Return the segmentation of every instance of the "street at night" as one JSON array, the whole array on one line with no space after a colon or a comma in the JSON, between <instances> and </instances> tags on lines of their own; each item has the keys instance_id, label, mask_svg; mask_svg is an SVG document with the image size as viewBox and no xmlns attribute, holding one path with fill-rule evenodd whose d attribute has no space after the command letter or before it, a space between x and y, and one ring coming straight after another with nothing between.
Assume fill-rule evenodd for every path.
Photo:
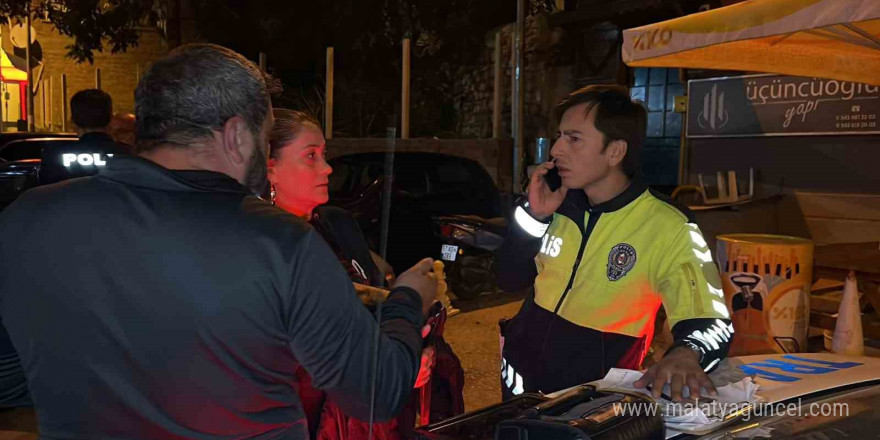
<instances>
[{"instance_id":1,"label":"street at night","mask_svg":"<svg viewBox=\"0 0 880 440\"><path fill-rule=\"evenodd\" d=\"M880 4L879 0L68 0L0 0L0 440L50 439L516 440L876 439L880 399Z\"/></svg>"}]
</instances>

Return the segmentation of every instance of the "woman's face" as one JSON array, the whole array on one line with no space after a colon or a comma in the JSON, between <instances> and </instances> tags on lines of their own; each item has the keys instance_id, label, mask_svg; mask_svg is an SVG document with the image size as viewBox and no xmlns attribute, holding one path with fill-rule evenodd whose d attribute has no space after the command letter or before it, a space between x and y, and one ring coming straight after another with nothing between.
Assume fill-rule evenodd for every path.
<instances>
[{"instance_id":1,"label":"woman's face","mask_svg":"<svg viewBox=\"0 0 880 440\"><path fill-rule=\"evenodd\" d=\"M268 179L274 185L276 194L275 203L283 209L290 210L299 215L308 214L316 207L328 202L329 197L328 190L328 176L333 171L325 159L326 144L322 133L317 127L307 125L301 129L296 138L282 147L276 157L268 159Z\"/></svg>"}]
</instances>

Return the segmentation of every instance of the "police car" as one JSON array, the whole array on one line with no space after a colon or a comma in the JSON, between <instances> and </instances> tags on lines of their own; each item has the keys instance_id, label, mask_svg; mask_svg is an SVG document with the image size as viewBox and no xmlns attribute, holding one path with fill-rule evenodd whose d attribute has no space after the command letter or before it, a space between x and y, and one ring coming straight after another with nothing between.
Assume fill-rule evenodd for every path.
<instances>
[{"instance_id":1,"label":"police car","mask_svg":"<svg viewBox=\"0 0 880 440\"><path fill-rule=\"evenodd\" d=\"M7 136L0 137L0 160L8 162L31 159L40 159L42 150L46 145L65 144L71 144L77 142L78 138L63 134L47 134L45 135L36 137L18 138L11 139Z\"/></svg>"},{"instance_id":2,"label":"police car","mask_svg":"<svg viewBox=\"0 0 880 440\"><path fill-rule=\"evenodd\" d=\"M99 168L106 165L106 161L113 154L106 154L103 148L82 145L77 138L65 135L11 140L0 147L0 209L5 208L23 192L35 186L56 182L70 178L96 174Z\"/></svg>"},{"instance_id":3,"label":"police car","mask_svg":"<svg viewBox=\"0 0 880 440\"><path fill-rule=\"evenodd\" d=\"M714 440L743 438L800 439L822 440L845 439L880 439L880 431L876 426L880 420L874 409L880 407L880 358L844 356L826 353L799 353L749 356L728 359L729 365L752 378L759 386L755 403L742 402L741 409L711 422L679 425L674 430L657 414L623 414L619 404L644 402L645 396L597 388L589 384L546 396L524 394L503 403L452 418L417 429L417 438L437 440L470 439L519 440L552 438L556 439L625 440L648 439L693 439Z\"/></svg>"}]
</instances>

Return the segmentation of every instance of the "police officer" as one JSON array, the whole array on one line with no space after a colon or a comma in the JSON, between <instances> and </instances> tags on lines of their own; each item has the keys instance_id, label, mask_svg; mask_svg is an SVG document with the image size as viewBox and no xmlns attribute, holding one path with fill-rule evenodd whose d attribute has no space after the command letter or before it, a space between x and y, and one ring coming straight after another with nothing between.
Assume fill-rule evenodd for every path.
<instances>
[{"instance_id":1,"label":"police officer","mask_svg":"<svg viewBox=\"0 0 880 440\"><path fill-rule=\"evenodd\" d=\"M554 161L540 165L531 177L527 201L516 208L510 233L496 257L496 282L503 290L516 291L534 284L534 295L527 298L516 316L502 324L502 388L505 399L523 392L551 392L602 378L611 367L639 369L650 345L659 306L664 305L675 341L662 360L650 368L635 387L653 386L653 394L658 398L665 384L671 384L672 399L681 399L684 384L690 389L716 393L706 374L726 356L733 329L723 297L719 275L707 245L690 212L673 204L669 199L647 188L640 180L640 153L646 132L646 110L631 100L624 86L591 86L575 91L556 107L559 135L551 151ZM561 187L555 192L548 187L545 176L554 169L561 178Z\"/></svg>"},{"instance_id":2,"label":"police officer","mask_svg":"<svg viewBox=\"0 0 880 440\"><path fill-rule=\"evenodd\" d=\"M59 142L45 147L41 153L40 184L55 183L66 179L97 174L98 170L106 165L107 160L116 155L128 154L132 152L132 147L115 141L107 132L113 113L112 99L108 93L98 89L86 89L76 93L70 100L71 116L79 137L77 143Z\"/></svg>"}]
</instances>

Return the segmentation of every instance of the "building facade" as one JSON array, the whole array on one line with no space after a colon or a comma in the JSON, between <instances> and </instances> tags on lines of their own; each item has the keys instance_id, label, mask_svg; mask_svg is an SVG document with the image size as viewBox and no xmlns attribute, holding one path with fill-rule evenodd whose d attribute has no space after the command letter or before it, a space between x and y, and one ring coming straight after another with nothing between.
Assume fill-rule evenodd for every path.
<instances>
[{"instance_id":1,"label":"building facade","mask_svg":"<svg viewBox=\"0 0 880 440\"><path fill-rule=\"evenodd\" d=\"M157 59L168 51L169 46L159 29L145 27L141 29L138 44L122 52L111 54L108 49L94 54L94 63L78 63L67 56L67 46L73 42L72 38L62 35L46 20L37 19L32 22L31 64L33 77L35 130L39 131L54 132L74 129L70 121L69 111L65 112L64 106L69 106L69 100L77 91L97 87L100 81L100 88L112 96L115 112L134 112L134 89L141 74ZM8 81L4 78L0 103L6 131L26 129L26 105L20 101L26 96L22 88L24 83ZM12 68L4 66L3 73L25 70L25 28L11 19L10 24L1 26L2 49ZM62 78L66 78L66 94L62 87L64 82ZM64 123L65 114L68 120Z\"/></svg>"}]
</instances>

